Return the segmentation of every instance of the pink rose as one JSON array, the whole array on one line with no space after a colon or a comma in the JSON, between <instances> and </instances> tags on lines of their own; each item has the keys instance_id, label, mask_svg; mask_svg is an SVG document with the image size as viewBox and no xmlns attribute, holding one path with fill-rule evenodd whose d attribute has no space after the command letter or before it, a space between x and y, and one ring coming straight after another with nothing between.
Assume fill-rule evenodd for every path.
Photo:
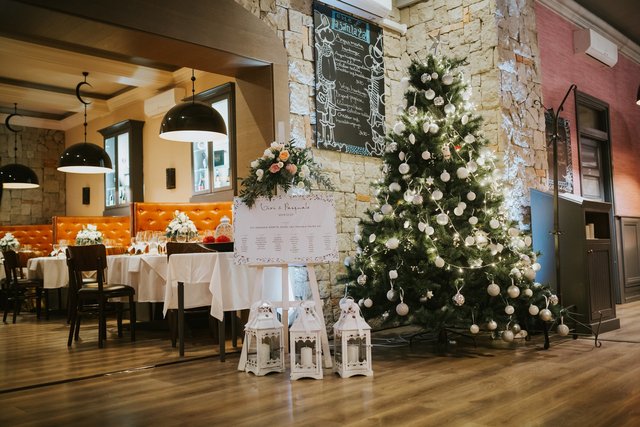
<instances>
[{"instance_id":1,"label":"pink rose","mask_svg":"<svg viewBox=\"0 0 640 427\"><path fill-rule=\"evenodd\" d=\"M295 164L289 163L291 164L286 165L285 169L289 174L294 175L296 174L298 168L297 167Z\"/></svg>"},{"instance_id":2,"label":"pink rose","mask_svg":"<svg viewBox=\"0 0 640 427\"><path fill-rule=\"evenodd\" d=\"M278 163L275 163L270 166L269 171L274 174L279 172L281 168Z\"/></svg>"}]
</instances>

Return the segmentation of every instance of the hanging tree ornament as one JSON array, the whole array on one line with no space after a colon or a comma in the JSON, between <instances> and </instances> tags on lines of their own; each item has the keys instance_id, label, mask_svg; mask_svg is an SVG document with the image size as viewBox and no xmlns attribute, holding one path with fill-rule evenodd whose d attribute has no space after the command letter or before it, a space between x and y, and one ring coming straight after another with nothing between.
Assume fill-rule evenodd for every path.
<instances>
[{"instance_id":1,"label":"hanging tree ornament","mask_svg":"<svg viewBox=\"0 0 640 427\"><path fill-rule=\"evenodd\" d=\"M487 292L490 296L494 297L500 294L500 287L496 283L492 281L492 283L487 286Z\"/></svg>"},{"instance_id":2,"label":"hanging tree ornament","mask_svg":"<svg viewBox=\"0 0 640 427\"><path fill-rule=\"evenodd\" d=\"M397 270L393 269L395 270L390 270L388 273L390 279L393 280L397 279L398 278L398 274Z\"/></svg>"},{"instance_id":3,"label":"hanging tree ornament","mask_svg":"<svg viewBox=\"0 0 640 427\"><path fill-rule=\"evenodd\" d=\"M504 310L507 315L511 315L515 312L515 308L511 305L507 305Z\"/></svg>"},{"instance_id":4,"label":"hanging tree ornament","mask_svg":"<svg viewBox=\"0 0 640 427\"><path fill-rule=\"evenodd\" d=\"M557 327L557 331L559 335L564 336L568 335L570 331L570 328L566 325L565 325L563 321L563 317L562 315L560 319L560 323Z\"/></svg>"},{"instance_id":5,"label":"hanging tree ornament","mask_svg":"<svg viewBox=\"0 0 640 427\"><path fill-rule=\"evenodd\" d=\"M423 201L423 196L420 194L416 194L413 199L412 203L415 205L422 205L424 200Z\"/></svg>"},{"instance_id":6,"label":"hanging tree ornament","mask_svg":"<svg viewBox=\"0 0 640 427\"><path fill-rule=\"evenodd\" d=\"M411 133L408 138L410 143L413 145L414 143L415 145L416 139L415 134Z\"/></svg>"},{"instance_id":7,"label":"hanging tree ornament","mask_svg":"<svg viewBox=\"0 0 640 427\"><path fill-rule=\"evenodd\" d=\"M445 85L450 85L453 83L454 79L452 74L448 72L446 72L442 77L442 83Z\"/></svg>"},{"instance_id":8,"label":"hanging tree ornament","mask_svg":"<svg viewBox=\"0 0 640 427\"><path fill-rule=\"evenodd\" d=\"M391 182L393 183L389 184L389 191L393 192L397 192L401 190L401 185L396 182Z\"/></svg>"},{"instance_id":9,"label":"hanging tree ornament","mask_svg":"<svg viewBox=\"0 0 640 427\"><path fill-rule=\"evenodd\" d=\"M404 123L400 121L399 121L395 123L393 129L394 133L401 135L406 129L406 127Z\"/></svg>"},{"instance_id":10,"label":"hanging tree ornament","mask_svg":"<svg viewBox=\"0 0 640 427\"><path fill-rule=\"evenodd\" d=\"M371 308L373 306L373 302L370 298L366 298L364 301L364 306L367 308Z\"/></svg>"},{"instance_id":11,"label":"hanging tree ornament","mask_svg":"<svg viewBox=\"0 0 640 427\"><path fill-rule=\"evenodd\" d=\"M369 237L369 241L370 243L374 243L376 239L376 234L372 233Z\"/></svg>"},{"instance_id":12,"label":"hanging tree ornament","mask_svg":"<svg viewBox=\"0 0 640 427\"><path fill-rule=\"evenodd\" d=\"M409 309L408 305L404 302L404 292L402 288L399 289L400 302L396 307L396 311L399 316L405 316L409 313Z\"/></svg>"},{"instance_id":13,"label":"hanging tree ornament","mask_svg":"<svg viewBox=\"0 0 640 427\"><path fill-rule=\"evenodd\" d=\"M469 216L468 222L472 225L476 225L478 222L478 218L475 216L471 216L470 218Z\"/></svg>"},{"instance_id":14,"label":"hanging tree ornament","mask_svg":"<svg viewBox=\"0 0 640 427\"><path fill-rule=\"evenodd\" d=\"M545 294L544 297L546 302L546 306L544 309L540 310L539 315L540 319L544 321L550 321L552 318L552 312L548 309L549 303L549 299Z\"/></svg>"},{"instance_id":15,"label":"hanging tree ornament","mask_svg":"<svg viewBox=\"0 0 640 427\"><path fill-rule=\"evenodd\" d=\"M394 237L390 238L386 241L385 246L389 249L397 249L399 246L399 239L398 239Z\"/></svg>"},{"instance_id":16,"label":"hanging tree ornament","mask_svg":"<svg viewBox=\"0 0 640 427\"><path fill-rule=\"evenodd\" d=\"M436 222L440 225L446 225L449 221L448 215L447 215L444 213L439 213L436 218Z\"/></svg>"},{"instance_id":17,"label":"hanging tree ornament","mask_svg":"<svg viewBox=\"0 0 640 427\"><path fill-rule=\"evenodd\" d=\"M514 299L519 297L520 293L520 288L514 284L513 279L512 277L512 284L508 287L507 292L510 298Z\"/></svg>"},{"instance_id":18,"label":"hanging tree ornament","mask_svg":"<svg viewBox=\"0 0 640 427\"><path fill-rule=\"evenodd\" d=\"M426 83L432 80L431 75L429 73L425 73L421 75L421 79L422 83Z\"/></svg>"},{"instance_id":19,"label":"hanging tree ornament","mask_svg":"<svg viewBox=\"0 0 640 427\"><path fill-rule=\"evenodd\" d=\"M435 96L435 92L431 89L429 89L425 91L425 98L429 100L435 99L434 98Z\"/></svg>"},{"instance_id":20,"label":"hanging tree ornament","mask_svg":"<svg viewBox=\"0 0 640 427\"><path fill-rule=\"evenodd\" d=\"M378 223L382 221L383 221L384 217L383 213L377 212L373 214L373 220Z\"/></svg>"},{"instance_id":21,"label":"hanging tree ornament","mask_svg":"<svg viewBox=\"0 0 640 427\"><path fill-rule=\"evenodd\" d=\"M487 329L488 329L492 331L497 329L497 324L494 320L490 320L487 324Z\"/></svg>"},{"instance_id":22,"label":"hanging tree ornament","mask_svg":"<svg viewBox=\"0 0 640 427\"><path fill-rule=\"evenodd\" d=\"M427 224L421 221L419 222L418 223L418 228L420 232L424 232L427 226Z\"/></svg>"},{"instance_id":23,"label":"hanging tree ornament","mask_svg":"<svg viewBox=\"0 0 640 427\"><path fill-rule=\"evenodd\" d=\"M439 268L443 268L445 265L445 261L439 256L437 256L434 261L435 266Z\"/></svg>"},{"instance_id":24,"label":"hanging tree ornament","mask_svg":"<svg viewBox=\"0 0 640 427\"><path fill-rule=\"evenodd\" d=\"M384 215L388 215L392 213L393 211L393 207L388 203L386 203L381 206L381 211Z\"/></svg>"},{"instance_id":25,"label":"hanging tree ornament","mask_svg":"<svg viewBox=\"0 0 640 427\"><path fill-rule=\"evenodd\" d=\"M537 305L532 304L531 306L530 304L528 311L530 315L534 316L538 315L540 311Z\"/></svg>"},{"instance_id":26,"label":"hanging tree ornament","mask_svg":"<svg viewBox=\"0 0 640 427\"><path fill-rule=\"evenodd\" d=\"M431 154L428 150L424 150L421 155L422 159L427 160L429 160L431 158Z\"/></svg>"},{"instance_id":27,"label":"hanging tree ornament","mask_svg":"<svg viewBox=\"0 0 640 427\"><path fill-rule=\"evenodd\" d=\"M443 182L447 182L450 181L451 175L445 170L441 173L440 178Z\"/></svg>"},{"instance_id":28,"label":"hanging tree ornament","mask_svg":"<svg viewBox=\"0 0 640 427\"><path fill-rule=\"evenodd\" d=\"M516 335L522 331L521 326L517 323L516 323L511 327L511 331Z\"/></svg>"},{"instance_id":29,"label":"hanging tree ornament","mask_svg":"<svg viewBox=\"0 0 640 427\"><path fill-rule=\"evenodd\" d=\"M465 179L469 177L469 170L464 167L459 167L456 172L457 177L460 179Z\"/></svg>"},{"instance_id":30,"label":"hanging tree ornament","mask_svg":"<svg viewBox=\"0 0 640 427\"><path fill-rule=\"evenodd\" d=\"M468 144L471 144L475 142L476 140L475 136L473 134L469 134L464 137L464 142Z\"/></svg>"},{"instance_id":31,"label":"hanging tree ornament","mask_svg":"<svg viewBox=\"0 0 640 427\"><path fill-rule=\"evenodd\" d=\"M448 160L451 158L451 154L449 145L447 144L445 144L441 149L442 154L444 159L447 160Z\"/></svg>"},{"instance_id":32,"label":"hanging tree ornament","mask_svg":"<svg viewBox=\"0 0 640 427\"><path fill-rule=\"evenodd\" d=\"M413 105L409 107L407 111L410 116L416 116L418 112L418 108L414 105Z\"/></svg>"},{"instance_id":33,"label":"hanging tree ornament","mask_svg":"<svg viewBox=\"0 0 640 427\"><path fill-rule=\"evenodd\" d=\"M472 324L469 329L472 334L476 334L478 333L480 329L478 325L475 322L475 318L473 310L472 313Z\"/></svg>"},{"instance_id":34,"label":"hanging tree ornament","mask_svg":"<svg viewBox=\"0 0 640 427\"><path fill-rule=\"evenodd\" d=\"M432 72L431 75L432 79L438 79L439 76L437 72Z\"/></svg>"},{"instance_id":35,"label":"hanging tree ornament","mask_svg":"<svg viewBox=\"0 0 640 427\"><path fill-rule=\"evenodd\" d=\"M444 110L445 114L449 115L453 114L456 110L455 106L453 104L449 103L448 103L444 106Z\"/></svg>"},{"instance_id":36,"label":"hanging tree ornament","mask_svg":"<svg viewBox=\"0 0 640 427\"><path fill-rule=\"evenodd\" d=\"M503 341L508 342L512 342L514 339L514 334L510 329L506 329L506 330L502 332L501 337Z\"/></svg>"},{"instance_id":37,"label":"hanging tree ornament","mask_svg":"<svg viewBox=\"0 0 640 427\"><path fill-rule=\"evenodd\" d=\"M433 134L437 134L438 133L440 128L439 127L436 123L431 123L429 127L429 133Z\"/></svg>"},{"instance_id":38,"label":"hanging tree ornament","mask_svg":"<svg viewBox=\"0 0 640 427\"><path fill-rule=\"evenodd\" d=\"M443 97L439 96L437 97L435 97L433 101L435 106L442 106L444 104L444 100Z\"/></svg>"},{"instance_id":39,"label":"hanging tree ornament","mask_svg":"<svg viewBox=\"0 0 640 427\"><path fill-rule=\"evenodd\" d=\"M470 173L474 173L478 170L477 169L478 166L476 162L472 160L470 160L467 164L466 166Z\"/></svg>"},{"instance_id":40,"label":"hanging tree ornament","mask_svg":"<svg viewBox=\"0 0 640 427\"><path fill-rule=\"evenodd\" d=\"M475 242L475 238L472 236L467 236L465 239L465 245L468 246L472 246Z\"/></svg>"},{"instance_id":41,"label":"hanging tree ornament","mask_svg":"<svg viewBox=\"0 0 640 427\"><path fill-rule=\"evenodd\" d=\"M489 223L489 224L492 229L496 229L500 227L500 223L497 219L493 218L492 218Z\"/></svg>"},{"instance_id":42,"label":"hanging tree ornament","mask_svg":"<svg viewBox=\"0 0 640 427\"><path fill-rule=\"evenodd\" d=\"M472 191L469 191L466 196L467 200L472 201L474 201L476 198L476 193Z\"/></svg>"},{"instance_id":43,"label":"hanging tree ornament","mask_svg":"<svg viewBox=\"0 0 640 427\"><path fill-rule=\"evenodd\" d=\"M438 201L442 199L443 197L443 192L438 189L437 189L433 191L432 196L433 200Z\"/></svg>"},{"instance_id":44,"label":"hanging tree ornament","mask_svg":"<svg viewBox=\"0 0 640 427\"><path fill-rule=\"evenodd\" d=\"M357 278L357 283L360 285L365 285L367 281L367 277L361 269L361 273Z\"/></svg>"},{"instance_id":45,"label":"hanging tree ornament","mask_svg":"<svg viewBox=\"0 0 640 427\"><path fill-rule=\"evenodd\" d=\"M398 168L398 170L402 175L409 173L410 169L410 168L409 164L405 162L400 164Z\"/></svg>"},{"instance_id":46,"label":"hanging tree ornament","mask_svg":"<svg viewBox=\"0 0 640 427\"><path fill-rule=\"evenodd\" d=\"M461 122L464 126L465 125L467 124L469 120L469 116L466 114L464 114L461 118Z\"/></svg>"},{"instance_id":47,"label":"hanging tree ornament","mask_svg":"<svg viewBox=\"0 0 640 427\"><path fill-rule=\"evenodd\" d=\"M465 299L464 295L461 294L461 289L465 286L461 286L459 289L456 285L456 293L452 298L452 299L457 306L461 306L464 305L465 301Z\"/></svg>"},{"instance_id":48,"label":"hanging tree ornament","mask_svg":"<svg viewBox=\"0 0 640 427\"><path fill-rule=\"evenodd\" d=\"M529 298L531 298L533 295L533 291L531 289L527 288L523 290L523 295Z\"/></svg>"}]
</instances>

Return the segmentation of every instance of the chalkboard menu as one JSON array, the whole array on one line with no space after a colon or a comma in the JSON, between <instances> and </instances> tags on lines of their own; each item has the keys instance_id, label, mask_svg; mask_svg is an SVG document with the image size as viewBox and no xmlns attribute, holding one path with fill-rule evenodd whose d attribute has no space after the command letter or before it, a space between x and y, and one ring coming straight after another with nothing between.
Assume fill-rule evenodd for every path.
<instances>
[{"instance_id":1,"label":"chalkboard menu","mask_svg":"<svg viewBox=\"0 0 640 427\"><path fill-rule=\"evenodd\" d=\"M384 149L385 128L384 87L384 70L382 36L381 28L371 23L334 9L320 3L314 3L314 25L316 64L316 139L318 147L356 154L371 156L382 156Z\"/></svg>"}]
</instances>

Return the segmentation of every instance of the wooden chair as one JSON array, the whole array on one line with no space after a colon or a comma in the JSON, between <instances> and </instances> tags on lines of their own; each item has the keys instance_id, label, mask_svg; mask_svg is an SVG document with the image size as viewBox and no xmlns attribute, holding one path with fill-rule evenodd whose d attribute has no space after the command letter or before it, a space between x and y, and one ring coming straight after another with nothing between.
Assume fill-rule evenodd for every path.
<instances>
[{"instance_id":1,"label":"wooden chair","mask_svg":"<svg viewBox=\"0 0 640 427\"><path fill-rule=\"evenodd\" d=\"M178 281L178 310L169 310L169 323L171 335L172 346L175 347L177 339L179 346L179 352L180 356L184 356L184 317L185 313L193 313L202 312L202 309L194 309L184 310L184 283ZM172 254L201 253L217 252L197 243L187 243L167 242L166 250L168 259ZM225 360L225 326L223 321L218 322L218 336L221 362ZM214 319L210 314L208 308L206 311L208 317L210 329L214 330L212 323Z\"/></svg>"},{"instance_id":2,"label":"wooden chair","mask_svg":"<svg viewBox=\"0 0 640 427\"><path fill-rule=\"evenodd\" d=\"M128 298L128 303L130 315L130 324L131 342L135 341L136 314L134 297L135 289L127 285L105 285L104 274L106 267L106 249L104 245L89 245L85 246L71 246L67 248L67 263L69 270L69 282L70 302L73 308L71 314L68 346L71 346L73 339L78 340L81 320L82 316L89 314L98 316L99 329L98 336L98 348L103 348L106 337L106 317L107 313L115 312L117 316L118 336L122 337L122 325L123 303L119 301L111 301L115 298ZM87 284L83 280L83 273L96 271L96 282Z\"/></svg>"},{"instance_id":3,"label":"wooden chair","mask_svg":"<svg viewBox=\"0 0 640 427\"><path fill-rule=\"evenodd\" d=\"M42 280L36 279L28 279L22 278L20 262L18 254L14 250L3 251L5 275L5 308L2 322L6 322L9 306L13 304L13 323L16 323L17 316L24 301L30 298L36 298L36 308L37 318L39 319L41 315L41 303L44 286ZM49 308L48 293L44 292L45 297L46 317L48 320L48 312Z\"/></svg>"}]
</instances>

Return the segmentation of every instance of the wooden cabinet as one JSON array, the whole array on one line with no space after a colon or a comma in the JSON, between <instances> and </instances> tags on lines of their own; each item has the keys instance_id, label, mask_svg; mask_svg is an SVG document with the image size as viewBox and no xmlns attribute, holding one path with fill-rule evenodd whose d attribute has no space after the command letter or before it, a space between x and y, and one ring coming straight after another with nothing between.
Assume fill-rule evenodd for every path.
<instances>
[{"instance_id":1,"label":"wooden cabinet","mask_svg":"<svg viewBox=\"0 0 640 427\"><path fill-rule=\"evenodd\" d=\"M640 300L640 218L622 217L617 217L616 225L618 230L617 235L619 236L618 251L620 258L620 270L619 275L621 284L619 288L620 300L619 302L623 303Z\"/></svg>"},{"instance_id":2,"label":"wooden cabinet","mask_svg":"<svg viewBox=\"0 0 640 427\"><path fill-rule=\"evenodd\" d=\"M531 190L531 208L533 243L534 250L542 252L539 261L542 267L537 277L538 281L549 284L557 292L563 306L567 307L571 306L570 311L575 313L578 321L592 328L596 328L602 314L601 332L617 329L621 326L616 317L613 280L614 274L613 262L615 247L612 242L613 221L610 203L591 201L573 195L561 196L559 200L560 242L559 246L560 268L560 284L556 283L556 263L553 230L553 195L535 190Z\"/></svg>"}]
</instances>

